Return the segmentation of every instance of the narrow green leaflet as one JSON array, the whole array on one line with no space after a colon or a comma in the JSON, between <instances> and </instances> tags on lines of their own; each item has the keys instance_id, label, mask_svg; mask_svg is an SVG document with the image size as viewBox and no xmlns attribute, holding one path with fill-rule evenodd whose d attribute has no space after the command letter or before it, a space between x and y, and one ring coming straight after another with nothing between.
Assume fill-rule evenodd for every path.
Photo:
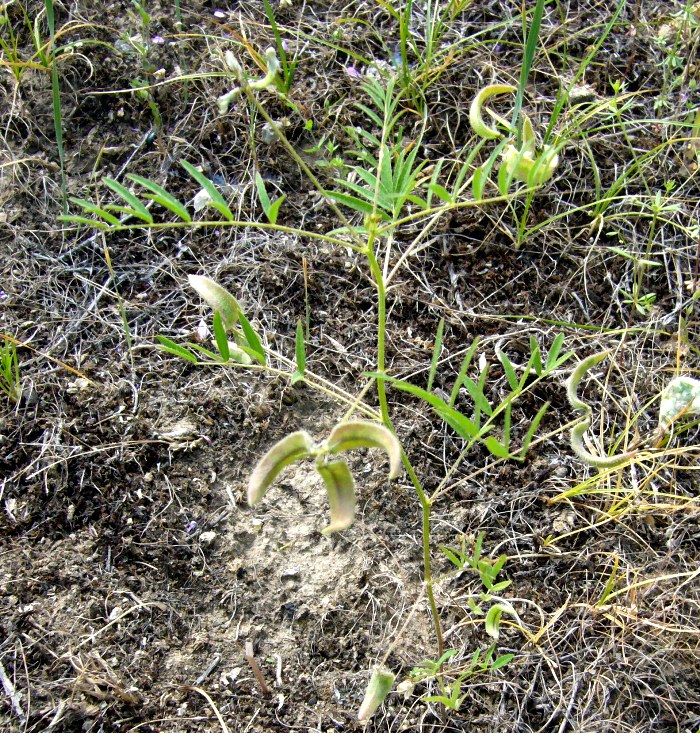
<instances>
[{"instance_id":1,"label":"narrow green leaflet","mask_svg":"<svg viewBox=\"0 0 700 733\"><path fill-rule=\"evenodd\" d=\"M249 347L249 352L263 367L266 363L266 358L265 351L259 337L241 310L238 314L238 319L245 338Z\"/></svg>"},{"instance_id":2,"label":"narrow green leaflet","mask_svg":"<svg viewBox=\"0 0 700 733\"><path fill-rule=\"evenodd\" d=\"M107 230L111 228L110 225L105 222L77 215L59 215L57 219L62 222L90 226L97 229L103 230Z\"/></svg>"},{"instance_id":3,"label":"narrow green leaflet","mask_svg":"<svg viewBox=\"0 0 700 733\"><path fill-rule=\"evenodd\" d=\"M180 164L195 181L200 184L210 197L210 205L217 209L228 221L234 221L234 216L220 192L211 180L186 160L181 160Z\"/></svg>"},{"instance_id":4,"label":"narrow green leaflet","mask_svg":"<svg viewBox=\"0 0 700 733\"><path fill-rule=\"evenodd\" d=\"M118 218L96 205L82 198L69 197L69 200L82 208L85 212L93 213L108 222L109 224L117 226L121 223ZM64 220L69 217L62 217L62 220Z\"/></svg>"},{"instance_id":5,"label":"narrow green leaflet","mask_svg":"<svg viewBox=\"0 0 700 733\"><path fill-rule=\"evenodd\" d=\"M464 356L457 379L450 394L449 407L453 407L456 400L459 394L459 390L463 385L463 381L479 343L479 338L476 337Z\"/></svg>"},{"instance_id":6,"label":"narrow green leaflet","mask_svg":"<svg viewBox=\"0 0 700 733\"><path fill-rule=\"evenodd\" d=\"M501 668L507 665L513 659L515 655L511 653L499 655L490 667L491 671L496 671Z\"/></svg>"},{"instance_id":7,"label":"narrow green leaflet","mask_svg":"<svg viewBox=\"0 0 700 733\"><path fill-rule=\"evenodd\" d=\"M259 172L255 172L255 183L258 196L264 212L268 217L271 203L263 179Z\"/></svg>"},{"instance_id":8,"label":"narrow green leaflet","mask_svg":"<svg viewBox=\"0 0 700 733\"><path fill-rule=\"evenodd\" d=\"M556 336L549 350L546 361L545 368L545 374L548 374L552 371L560 366L567 361L573 356L573 352L567 352L560 356L560 353L564 343L565 336L562 332Z\"/></svg>"},{"instance_id":9,"label":"narrow green leaflet","mask_svg":"<svg viewBox=\"0 0 700 733\"><path fill-rule=\"evenodd\" d=\"M484 444L491 454L498 458L510 458L510 453L508 447L500 442L494 437L487 437L484 442Z\"/></svg>"},{"instance_id":10,"label":"narrow green leaflet","mask_svg":"<svg viewBox=\"0 0 700 733\"><path fill-rule=\"evenodd\" d=\"M185 222L190 223L191 217L185 206L161 186L153 181L137 174L127 174L127 178L147 189L151 193L146 196L169 210Z\"/></svg>"},{"instance_id":11,"label":"narrow green leaflet","mask_svg":"<svg viewBox=\"0 0 700 733\"><path fill-rule=\"evenodd\" d=\"M534 336L530 335L529 344L530 342L532 368L533 367L537 376L543 376L543 368L541 358L541 354L539 346Z\"/></svg>"},{"instance_id":12,"label":"narrow green leaflet","mask_svg":"<svg viewBox=\"0 0 700 733\"><path fill-rule=\"evenodd\" d=\"M395 388L412 394L424 400L434 408L437 414L455 430L460 436L466 440L477 437L479 432L474 423L461 413L448 405L445 401L436 395L409 383L378 373L365 373L367 377L385 380L392 383Z\"/></svg>"},{"instance_id":13,"label":"narrow green leaflet","mask_svg":"<svg viewBox=\"0 0 700 733\"><path fill-rule=\"evenodd\" d=\"M498 357L502 365L508 382L510 387L513 391L519 390L520 385L514 368L511 362L505 353L499 350Z\"/></svg>"},{"instance_id":14,"label":"narrow green leaflet","mask_svg":"<svg viewBox=\"0 0 700 733\"><path fill-rule=\"evenodd\" d=\"M541 421L550 405L547 401L540 409L533 420L524 439L522 447L520 451L515 458L522 461L525 457L533 437L538 428Z\"/></svg>"},{"instance_id":15,"label":"narrow green leaflet","mask_svg":"<svg viewBox=\"0 0 700 733\"><path fill-rule=\"evenodd\" d=\"M230 352L227 333L218 309L214 314L213 321L213 329L216 343L221 357L224 363L230 359Z\"/></svg>"},{"instance_id":16,"label":"narrow green leaflet","mask_svg":"<svg viewBox=\"0 0 700 733\"><path fill-rule=\"evenodd\" d=\"M197 357L185 348L169 339L161 335L157 335L157 338L160 343L162 349L167 352L193 363L197 363Z\"/></svg>"},{"instance_id":17,"label":"narrow green leaflet","mask_svg":"<svg viewBox=\"0 0 700 733\"><path fill-rule=\"evenodd\" d=\"M134 216L150 224L153 223L153 217L140 200L124 186L117 181L106 176L103 180L104 184L125 201L129 205L130 209L129 213ZM108 208L116 210L122 210L122 208L109 206Z\"/></svg>"}]
</instances>

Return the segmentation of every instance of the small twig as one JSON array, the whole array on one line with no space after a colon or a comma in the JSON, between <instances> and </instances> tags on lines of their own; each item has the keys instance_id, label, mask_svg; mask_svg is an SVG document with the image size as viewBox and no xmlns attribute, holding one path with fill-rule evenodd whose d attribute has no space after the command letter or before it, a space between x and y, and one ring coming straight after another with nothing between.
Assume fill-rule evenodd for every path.
<instances>
[{"instance_id":1,"label":"small twig","mask_svg":"<svg viewBox=\"0 0 700 733\"><path fill-rule=\"evenodd\" d=\"M221 656L218 654L216 654L205 669L195 681L195 686L200 685L209 677L221 660Z\"/></svg>"},{"instance_id":2,"label":"small twig","mask_svg":"<svg viewBox=\"0 0 700 733\"><path fill-rule=\"evenodd\" d=\"M268 695L272 692L266 682L254 656L253 644L250 640L245 643L245 657L251 668L263 694Z\"/></svg>"},{"instance_id":3,"label":"small twig","mask_svg":"<svg viewBox=\"0 0 700 733\"><path fill-rule=\"evenodd\" d=\"M11 680L9 679L1 662L0 663L0 681L5 693L10 701L12 709L17 716L21 724L24 725L26 719L20 704L20 697L15 688Z\"/></svg>"}]
</instances>

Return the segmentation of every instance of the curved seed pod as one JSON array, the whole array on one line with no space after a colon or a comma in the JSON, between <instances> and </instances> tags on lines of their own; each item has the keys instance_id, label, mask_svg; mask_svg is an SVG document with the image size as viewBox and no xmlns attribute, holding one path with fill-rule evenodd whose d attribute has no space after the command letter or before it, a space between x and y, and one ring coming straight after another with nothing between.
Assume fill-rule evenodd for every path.
<instances>
[{"instance_id":1,"label":"curved seed pod","mask_svg":"<svg viewBox=\"0 0 700 733\"><path fill-rule=\"evenodd\" d=\"M498 95L517 91L517 88L511 85L493 84L485 87L479 91L472 102L469 115L470 125L476 134L485 139L497 139L503 136L501 133L490 127L483 121L482 114L482 109L483 105L488 98Z\"/></svg>"},{"instance_id":2,"label":"curved seed pod","mask_svg":"<svg viewBox=\"0 0 700 733\"><path fill-rule=\"evenodd\" d=\"M605 358L611 352L605 351L582 360L572 373L567 382L567 398L572 408L584 413L582 421L571 430L571 446L573 451L581 460L590 465L600 468L611 468L619 465L627 461L635 455L637 451L630 451L616 456L600 457L592 454L584 447L583 436L590 426L592 421L592 408L578 397L578 386L587 372Z\"/></svg>"},{"instance_id":3,"label":"curved seed pod","mask_svg":"<svg viewBox=\"0 0 700 733\"><path fill-rule=\"evenodd\" d=\"M671 423L681 416L688 416L700 414L700 380L682 376L673 379L664 389L661 395L659 414L659 429L667 430Z\"/></svg>"},{"instance_id":4,"label":"curved seed pod","mask_svg":"<svg viewBox=\"0 0 700 733\"><path fill-rule=\"evenodd\" d=\"M365 421L350 421L339 425L334 428L324 445L325 452L334 454L344 451L362 447L373 448L380 448L386 451L390 460L390 471L389 478L394 479L400 474L401 466L401 447L397 437L381 424Z\"/></svg>"},{"instance_id":5,"label":"curved seed pod","mask_svg":"<svg viewBox=\"0 0 700 733\"><path fill-rule=\"evenodd\" d=\"M341 531L350 527L354 520L356 504L355 486L353 478L346 463L342 461L333 461L331 462L318 462L316 467L324 482L329 500L331 521L329 525L322 530L323 534L327 536L335 532Z\"/></svg>"},{"instance_id":6,"label":"curved seed pod","mask_svg":"<svg viewBox=\"0 0 700 733\"><path fill-rule=\"evenodd\" d=\"M287 466L301 459L314 455L316 446L310 435L305 431L298 431L288 435L273 446L262 458L257 464L249 480L247 496L249 505L253 506L262 499L266 491L281 471Z\"/></svg>"},{"instance_id":7,"label":"curved seed pod","mask_svg":"<svg viewBox=\"0 0 700 733\"><path fill-rule=\"evenodd\" d=\"M395 679L395 675L386 669L376 668L373 672L363 700L358 713L358 720L361 722L367 722L382 703L391 690Z\"/></svg>"},{"instance_id":8,"label":"curved seed pod","mask_svg":"<svg viewBox=\"0 0 700 733\"><path fill-rule=\"evenodd\" d=\"M221 286L211 279L205 276L189 275L188 278L190 284L197 292L214 310L219 312L222 322L226 329L230 329L234 327L238 320L240 311L240 307L234 297Z\"/></svg>"}]
</instances>

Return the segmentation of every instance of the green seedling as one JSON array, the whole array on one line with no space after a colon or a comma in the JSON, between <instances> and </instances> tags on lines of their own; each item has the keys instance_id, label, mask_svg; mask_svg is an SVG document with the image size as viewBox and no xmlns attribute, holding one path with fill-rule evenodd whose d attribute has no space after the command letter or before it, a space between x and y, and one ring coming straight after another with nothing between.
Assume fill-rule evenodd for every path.
<instances>
[{"instance_id":1,"label":"green seedling","mask_svg":"<svg viewBox=\"0 0 700 733\"><path fill-rule=\"evenodd\" d=\"M21 398L22 390L16 344L8 338L3 335L0 350L0 391L7 395L12 402L18 403Z\"/></svg>"},{"instance_id":2,"label":"green seedling","mask_svg":"<svg viewBox=\"0 0 700 733\"><path fill-rule=\"evenodd\" d=\"M373 103L371 107L363 104L355 105L381 132L381 138L362 128L345 128L355 144L355 149L346 153L358 158L359 164L348 167L355 180L347 178L336 178L334 182L344 190L331 191L326 194L333 200L367 216L379 216L382 221L397 221L407 203L413 203L423 209L427 208L427 202L415 194L420 179L420 175L427 162L418 160L422 137L405 142L403 128L397 124L406 112L398 109L402 94L395 91L395 81L390 79L385 88L375 80L364 82L362 87Z\"/></svg>"},{"instance_id":3,"label":"green seedling","mask_svg":"<svg viewBox=\"0 0 700 733\"><path fill-rule=\"evenodd\" d=\"M494 560L482 557L481 551L485 532L480 532L476 540L472 554L466 551L466 538L462 537L460 549L440 546L440 549L446 556L460 571L468 567L478 573L485 590L479 597L479 602L488 603L494 600L494 594L498 594L508 588L512 581L508 580L498 581L498 576L506 563L507 557L504 553ZM517 617L517 613L509 602L503 599L498 599L486 612L470 597L468 604L473 613L478 616L485 616L485 629L487 634L495 640L499 639L501 618L504 612Z\"/></svg>"},{"instance_id":4,"label":"green seedling","mask_svg":"<svg viewBox=\"0 0 700 733\"><path fill-rule=\"evenodd\" d=\"M295 338L295 348L296 368L291 377L291 384L293 385L304 380L306 369L306 352L304 334L304 328L301 319L298 319Z\"/></svg>"},{"instance_id":5,"label":"green seedling","mask_svg":"<svg viewBox=\"0 0 700 733\"><path fill-rule=\"evenodd\" d=\"M386 451L390 459L389 479L397 478L401 469L401 447L395 436L381 424L362 421L350 421L336 426L326 441L316 444L306 431L297 431L280 440L261 458L250 476L247 495L249 505L254 506L261 500L270 486L284 468L304 458L316 458L315 467L323 480L329 500L331 523L321 531L325 536L348 528L354 521L356 502L354 481L345 461L328 461L327 456L359 448L381 448Z\"/></svg>"},{"instance_id":6,"label":"green seedling","mask_svg":"<svg viewBox=\"0 0 700 733\"><path fill-rule=\"evenodd\" d=\"M271 224L276 224L278 216L279 210L287 195L282 195L273 202L271 202L261 175L256 171L255 178L256 188L261 205L266 216Z\"/></svg>"},{"instance_id":7,"label":"green seedling","mask_svg":"<svg viewBox=\"0 0 700 733\"><path fill-rule=\"evenodd\" d=\"M495 458L524 461L532 440L549 406L546 402L533 418L519 449L514 449L511 443L511 416L513 403L521 397L529 387L528 383L534 375L537 379L545 378L570 358L571 352L562 353L564 338L561 333L555 339L549 351L543 355L535 339L530 341L531 355L520 376L516 372L516 368L502 351L497 352L511 390L498 405L491 405L484 391L487 373L483 370L476 381L465 376L476 349L476 341L467 352L448 401L437 394L407 382L377 373L366 375L391 384L395 388L412 394L430 405L438 416L442 418L466 443L465 450L478 443L483 444ZM470 417L454 407L458 394L463 387L474 403L473 413ZM502 419L502 441L489 434Z\"/></svg>"},{"instance_id":8,"label":"green seedling","mask_svg":"<svg viewBox=\"0 0 700 733\"><path fill-rule=\"evenodd\" d=\"M411 692L416 683L436 678L443 694L426 696L422 699L426 702L434 702L439 703L452 710L459 710L467 697L468 693L462 694L462 684L479 673L492 673L504 667L514 658L514 654L510 653L501 655L494 659L496 645L492 644L485 650L476 649L469 660L466 668L456 667L460 674L450 683L446 684L442 682L445 665L457 655L458 650L454 649L447 650L437 661L427 660L412 669L409 678L399 685L399 689L406 692Z\"/></svg>"}]
</instances>

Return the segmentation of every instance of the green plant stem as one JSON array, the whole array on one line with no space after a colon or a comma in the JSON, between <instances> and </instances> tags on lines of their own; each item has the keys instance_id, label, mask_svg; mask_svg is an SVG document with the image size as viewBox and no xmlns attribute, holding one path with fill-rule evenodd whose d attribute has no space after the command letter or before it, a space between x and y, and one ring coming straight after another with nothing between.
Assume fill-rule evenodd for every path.
<instances>
[{"instance_id":1,"label":"green plant stem","mask_svg":"<svg viewBox=\"0 0 700 733\"><path fill-rule=\"evenodd\" d=\"M444 653L444 642L440 620L435 599L432 574L430 543L430 526L432 502L426 494L404 450L402 448L402 462L415 489L422 509L422 534L424 579L430 611L434 626L438 648L438 658ZM385 374L386 295L386 289L382 271L374 251L374 232L371 227L366 254L373 279L377 290L378 308L377 361L377 373ZM376 382L382 420L385 426L395 434L396 432L389 414L385 381L381 379Z\"/></svg>"}]
</instances>

